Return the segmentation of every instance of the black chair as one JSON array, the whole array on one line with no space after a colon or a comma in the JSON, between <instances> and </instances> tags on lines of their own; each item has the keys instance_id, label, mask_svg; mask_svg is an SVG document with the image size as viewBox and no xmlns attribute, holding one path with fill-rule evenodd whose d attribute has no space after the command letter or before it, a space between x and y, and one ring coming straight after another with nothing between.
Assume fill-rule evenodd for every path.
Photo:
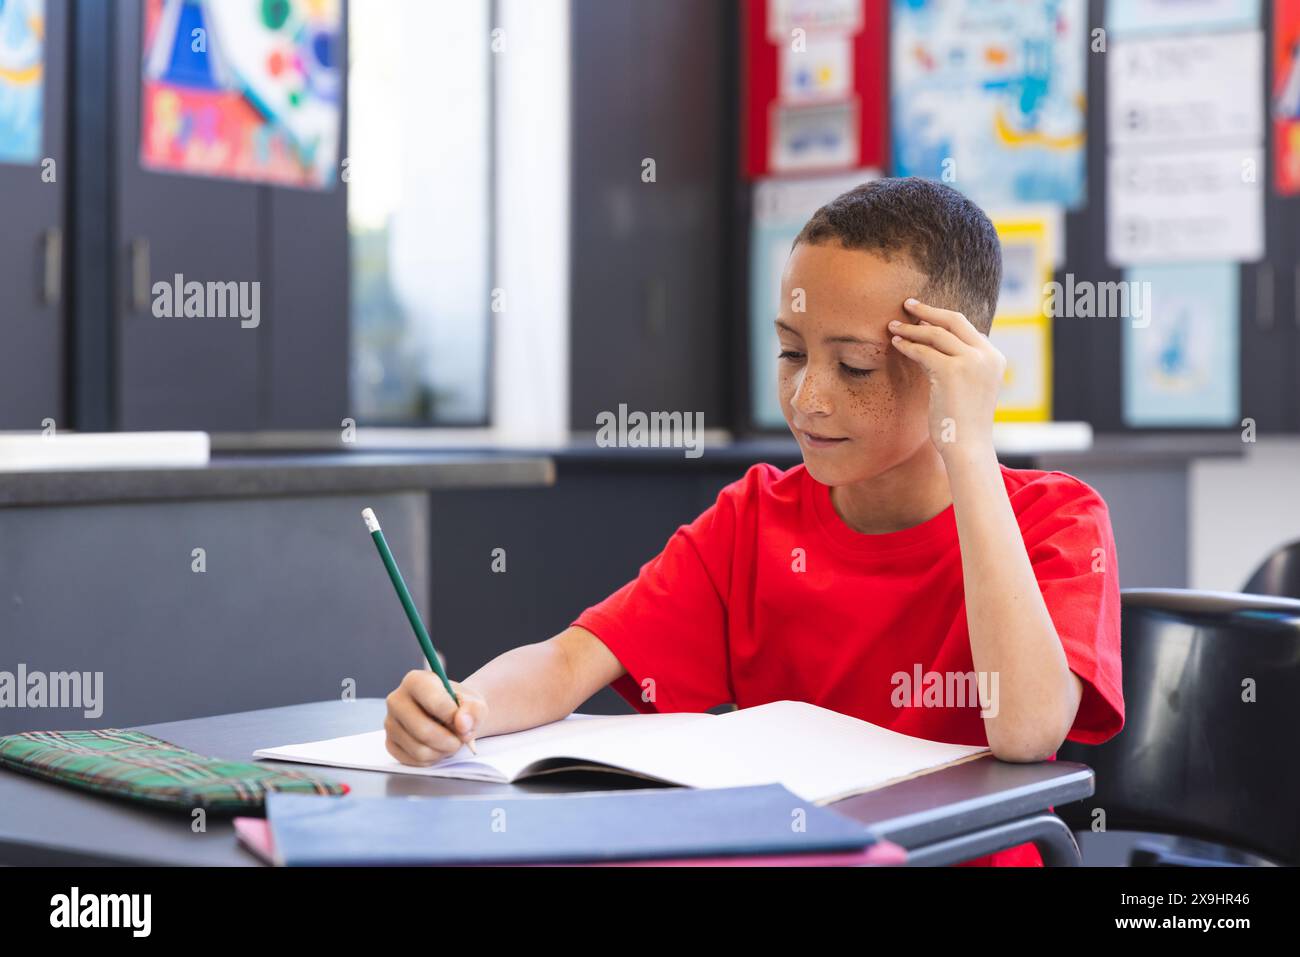
<instances>
[{"instance_id":1,"label":"black chair","mask_svg":"<svg viewBox=\"0 0 1300 957\"><path fill-rule=\"evenodd\" d=\"M1279 548L1256 569L1242 590L1247 593L1300 599L1300 539Z\"/></svg>"},{"instance_id":2,"label":"black chair","mask_svg":"<svg viewBox=\"0 0 1300 957\"><path fill-rule=\"evenodd\" d=\"M1190 839L1169 848L1138 846L1130 857L1130 864L1220 866L1245 863L1300 864L1300 763L1296 759L1295 734L1300 725L1300 600L1174 589L1122 591L1122 650L1125 726L1117 736L1097 747L1065 742L1057 757L1090 765L1096 773L1096 792L1092 799L1056 809L1073 831L1089 831L1096 808L1105 810L1105 830L1150 832ZM1253 680L1256 700L1248 704L1243 698L1246 679Z\"/></svg>"}]
</instances>

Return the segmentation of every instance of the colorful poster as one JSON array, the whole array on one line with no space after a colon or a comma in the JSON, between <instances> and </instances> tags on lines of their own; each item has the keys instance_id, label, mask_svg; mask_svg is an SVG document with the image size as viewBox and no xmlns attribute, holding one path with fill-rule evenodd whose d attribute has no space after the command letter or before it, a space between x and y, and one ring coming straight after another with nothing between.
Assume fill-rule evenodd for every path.
<instances>
[{"instance_id":1,"label":"colorful poster","mask_svg":"<svg viewBox=\"0 0 1300 957\"><path fill-rule=\"evenodd\" d=\"M1080 0L893 0L891 72L894 170L897 176L918 175L951 183L982 205L1011 205L1023 202L1049 202L1075 208L1085 201L1086 71L1086 4Z\"/></svg>"},{"instance_id":2,"label":"colorful poster","mask_svg":"<svg viewBox=\"0 0 1300 957\"><path fill-rule=\"evenodd\" d=\"M793 106L778 105L775 110L775 124L770 161L771 170L786 173L798 173L849 167L856 161L858 153L858 109L856 103L834 103L818 106Z\"/></svg>"},{"instance_id":3,"label":"colorful poster","mask_svg":"<svg viewBox=\"0 0 1300 957\"><path fill-rule=\"evenodd\" d=\"M778 397L776 373L779 348L774 324L779 312L781 279L794 240L813 213L823 205L848 190L878 177L878 170L861 170L849 174L803 179L761 180L755 187L750 256L750 382L752 415L755 427L771 429L785 428Z\"/></svg>"},{"instance_id":4,"label":"colorful poster","mask_svg":"<svg viewBox=\"0 0 1300 957\"><path fill-rule=\"evenodd\" d=\"M1123 321L1123 419L1129 426L1229 426L1240 421L1239 348L1239 266L1228 263L1203 263L1195 265L1149 266L1126 271L1125 280L1150 303L1150 318Z\"/></svg>"},{"instance_id":5,"label":"colorful poster","mask_svg":"<svg viewBox=\"0 0 1300 957\"><path fill-rule=\"evenodd\" d=\"M1045 422L1051 420L1051 350L1050 325L1045 321L1012 321L999 319L994 322L992 340L1007 361L995 416L995 422Z\"/></svg>"},{"instance_id":6,"label":"colorful poster","mask_svg":"<svg viewBox=\"0 0 1300 957\"><path fill-rule=\"evenodd\" d=\"M41 159L43 125L44 73L44 0L0 0L0 163L33 164Z\"/></svg>"},{"instance_id":7,"label":"colorful poster","mask_svg":"<svg viewBox=\"0 0 1300 957\"><path fill-rule=\"evenodd\" d=\"M1300 194L1300 0L1274 0L1272 114L1274 141L1275 188L1280 195Z\"/></svg>"},{"instance_id":8,"label":"colorful poster","mask_svg":"<svg viewBox=\"0 0 1300 957\"><path fill-rule=\"evenodd\" d=\"M994 220L1002 249L1002 281L995 317L1002 319L1038 319L1044 315L1044 284L1051 280L1051 240L1046 222L1027 220Z\"/></svg>"},{"instance_id":9,"label":"colorful poster","mask_svg":"<svg viewBox=\"0 0 1300 957\"><path fill-rule=\"evenodd\" d=\"M1128 36L1145 33L1172 33L1186 31L1248 29L1259 26L1259 0L1106 0L1105 28L1109 34Z\"/></svg>"},{"instance_id":10,"label":"colorful poster","mask_svg":"<svg viewBox=\"0 0 1300 957\"><path fill-rule=\"evenodd\" d=\"M332 188L337 178L343 75L341 60L342 0L147 0L144 30L141 163L148 169L306 188Z\"/></svg>"},{"instance_id":11,"label":"colorful poster","mask_svg":"<svg viewBox=\"0 0 1300 957\"><path fill-rule=\"evenodd\" d=\"M848 100L853 94L854 59L851 38L846 34L813 34L806 38L800 49L794 49L792 44L783 44L779 47L781 72L780 99L784 104L811 103Z\"/></svg>"},{"instance_id":12,"label":"colorful poster","mask_svg":"<svg viewBox=\"0 0 1300 957\"><path fill-rule=\"evenodd\" d=\"M1051 320L1046 316L1044 289L1051 279L1052 241L1047 222L1027 220L994 220L1002 247L1003 261L1002 283L990 339L1008 361L995 415L995 421L1047 421L1051 419L1052 370Z\"/></svg>"},{"instance_id":13,"label":"colorful poster","mask_svg":"<svg viewBox=\"0 0 1300 957\"><path fill-rule=\"evenodd\" d=\"M1041 223L1046 233L1049 250L1049 262L1050 270L1054 271L1065 263L1065 214L1059 205L1047 203L1023 203L1006 207L984 206L984 212L993 223L1027 221Z\"/></svg>"}]
</instances>

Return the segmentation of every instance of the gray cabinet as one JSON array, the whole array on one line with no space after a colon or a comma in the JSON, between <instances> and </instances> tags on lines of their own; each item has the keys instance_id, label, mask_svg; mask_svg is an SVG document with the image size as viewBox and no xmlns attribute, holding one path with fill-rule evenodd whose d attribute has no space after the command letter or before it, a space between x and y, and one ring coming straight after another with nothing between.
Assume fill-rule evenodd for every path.
<instances>
[{"instance_id":1,"label":"gray cabinet","mask_svg":"<svg viewBox=\"0 0 1300 957\"><path fill-rule=\"evenodd\" d=\"M346 185L339 180L329 191L300 190L154 171L140 163L142 0L115 0L107 24L106 84L84 76L77 89L88 100L99 96L112 121L104 128L104 149L113 162L105 193L102 315L94 313L98 302L77 318L89 338L103 325L108 379L101 391L110 411L99 427L130 429L202 429L212 431L338 427L347 410L347 359L349 312L349 257ZM175 284L176 278L203 283L258 283L258 319L158 317L154 309L155 283ZM95 259L85 263L90 279L102 263ZM93 367L83 384L95 388ZM340 62L347 63L345 29ZM340 156L347 156L345 131ZM78 39L93 44L93 34Z\"/></svg>"}]
</instances>

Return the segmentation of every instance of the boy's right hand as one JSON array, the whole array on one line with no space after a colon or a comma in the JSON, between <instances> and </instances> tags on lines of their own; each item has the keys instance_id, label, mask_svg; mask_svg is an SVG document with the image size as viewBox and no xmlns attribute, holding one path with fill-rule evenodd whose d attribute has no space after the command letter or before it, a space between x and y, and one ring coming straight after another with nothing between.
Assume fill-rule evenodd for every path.
<instances>
[{"instance_id":1,"label":"boy's right hand","mask_svg":"<svg viewBox=\"0 0 1300 957\"><path fill-rule=\"evenodd\" d=\"M386 745L388 752L402 764L427 766L455 753L467 742L473 740L478 729L485 728L488 708L484 698L455 681L450 682L460 701L459 709L435 673L423 670L413 670L407 673L399 687L387 696Z\"/></svg>"}]
</instances>

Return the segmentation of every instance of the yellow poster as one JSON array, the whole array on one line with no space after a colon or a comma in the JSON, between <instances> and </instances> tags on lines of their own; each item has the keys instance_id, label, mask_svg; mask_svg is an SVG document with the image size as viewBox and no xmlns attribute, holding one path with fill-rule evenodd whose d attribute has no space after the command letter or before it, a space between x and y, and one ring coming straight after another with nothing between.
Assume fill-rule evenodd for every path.
<instances>
[{"instance_id":1,"label":"yellow poster","mask_svg":"<svg viewBox=\"0 0 1300 957\"><path fill-rule=\"evenodd\" d=\"M996 421L1019 422L1050 421L1052 414L1052 363L1051 318L1046 315L1044 289L1051 280L1051 237L1048 224L1043 219L995 220L1003 254L1002 283L990 339L1008 360L995 417Z\"/></svg>"}]
</instances>

